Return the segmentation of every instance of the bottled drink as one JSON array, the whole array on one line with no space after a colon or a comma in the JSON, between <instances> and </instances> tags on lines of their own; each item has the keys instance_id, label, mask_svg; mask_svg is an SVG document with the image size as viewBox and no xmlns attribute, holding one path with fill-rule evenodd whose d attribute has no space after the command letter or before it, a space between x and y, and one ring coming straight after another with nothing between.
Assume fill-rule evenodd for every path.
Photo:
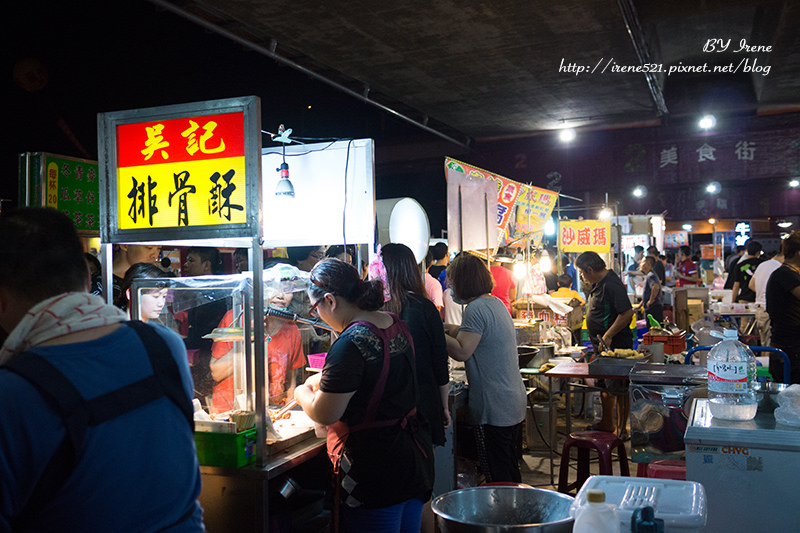
<instances>
[{"instance_id":1,"label":"bottled drink","mask_svg":"<svg viewBox=\"0 0 800 533\"><path fill-rule=\"evenodd\" d=\"M605 491L596 489L589 489L586 494L586 501L582 506L577 509L573 529L573 533L619 533L621 529L620 522L615 507L605 503Z\"/></svg>"},{"instance_id":2,"label":"bottled drink","mask_svg":"<svg viewBox=\"0 0 800 533\"><path fill-rule=\"evenodd\" d=\"M708 376L708 394L710 411L714 417L729 420L750 420L754 418L757 410L757 403L754 388L756 369L756 360L752 351L745 345L738 341L738 335L736 330L726 329L723 333L723 340L714 345L708 354L707 360Z\"/></svg>"}]
</instances>

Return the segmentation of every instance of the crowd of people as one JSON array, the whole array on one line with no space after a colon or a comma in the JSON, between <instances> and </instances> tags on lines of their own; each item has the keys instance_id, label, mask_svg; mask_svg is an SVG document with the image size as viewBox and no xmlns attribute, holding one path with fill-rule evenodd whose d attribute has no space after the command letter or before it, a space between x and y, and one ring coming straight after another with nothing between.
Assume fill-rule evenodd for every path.
<instances>
[{"instance_id":1,"label":"crowd of people","mask_svg":"<svg viewBox=\"0 0 800 533\"><path fill-rule=\"evenodd\" d=\"M516 447L526 408L526 390L519 372L513 303L536 290L587 303L586 326L595 350L632 347L631 319L637 307L659 320L663 315L664 286L698 283L697 265L681 247L674 270L664 265L657 249L635 249L634 261L620 278L594 251L563 259L562 274L518 282L501 260L491 262L464 251L451 260L446 245L431 247L430 268L422 271L412 251L403 244L387 244L374 259L375 265L357 264L354 248L317 246L289 249L287 258L266 258L265 268L285 269L288 280L299 270L308 272L307 291L274 290L266 303L280 311L296 309L308 317L318 317L336 332L321 371L300 380L307 353L296 323L265 316L270 404L295 399L312 420L327 428L327 446L335 481L335 519L344 531L434 529L429 511L436 453L445 442L445 431L453 423L448 403L450 360L464 363L470 389L468 420L475 441L478 467L487 482L521 482ZM170 299L167 265L158 261L158 248L134 245L117 246L113 260L115 306L93 293L99 266L86 256L76 231L65 216L51 209L29 208L0 214L0 326L5 335L0 355L0 428L3 435L18 435L21 439L0 439L0 529L55 529L67 524L82 530L117 529L203 531L199 468L193 442L192 399L204 400L215 413L234 409L232 343L204 338L214 328L230 328L238 318L224 298L175 315L177 333L160 323ZM792 359L791 382L800 381L800 231L784 238L782 252L766 261L755 241L729 262L734 301L756 301L765 307L756 317L768 343L783 349ZM227 268L216 248L193 247L187 250L181 274L185 277L221 275ZM627 393L605 383L603 418L596 429L624 434L628 412ZM626 283L641 276L642 302L632 306ZM248 251L236 250L232 267L239 272L248 270ZM148 392L135 401L116 400L141 387ZM777 361L770 361L774 379L783 378ZM112 398L112 407L85 399ZM141 279L148 280L138 294L131 294ZM138 316L131 317L132 300L137 302Z\"/></svg>"},{"instance_id":2,"label":"crowd of people","mask_svg":"<svg viewBox=\"0 0 800 533\"><path fill-rule=\"evenodd\" d=\"M23 257L36 257L39 266L25 275L53 280L34 292L19 272L0 281L0 324L6 332L0 378L5 406L25 404L36 409L36 417L1 417L5 435L20 430L41 444L26 451L3 440L2 456L18 458L3 476L1 494L20 496L2 499L0 518L5 525L51 530L58 524L80 524L81 529L144 529L203 530L199 475L192 437L192 399L208 402L216 413L232 409L231 342L213 342L204 335L215 328L227 329L236 321L229 301L222 299L170 314L177 333L163 325L174 269L160 261L158 248L136 245L116 246L113 261L114 307L89 290L102 290L100 266L84 254L80 240L66 217L50 209L29 209L2 215L4 259L0 268L5 273ZM410 249L400 244L388 244L379 254L385 277L365 280L365 267L355 268L353 249L313 247L289 250L287 258L265 260L266 269L286 263L310 272L307 292L273 294L267 304L286 311L296 299L308 302L307 316L317 315L339 334L330 347L322 371L299 383L294 371L307 365L295 323L264 318L269 351L270 401L296 399L313 420L328 427L329 452L337 478L337 517L344 531L363 531L366 524L432 530L432 516L422 518L434 481L434 450L445 443L445 431L452 423L448 404L450 356L467 362L475 396L473 413L487 480L520 481L514 445L524 413L525 392L518 370L510 312L491 292L494 283L486 263L464 253L449 266L446 250L437 278L420 269ZM55 422L67 414L55 389L73 382L77 398L98 393L116 395L149 370L162 393L142 395L149 399L115 413L105 409L97 430L90 411L90 428ZM216 248L188 248L180 274L185 278L221 275L226 270L221 253ZM464 307L460 326L444 325L441 280L452 284L447 293ZM102 453L83 454L83 446L125 452L127 469L109 465ZM32 376L41 365L54 365L61 371L56 382L41 382ZM99 368L94 381L86 382L73 373L78 364ZM493 397L510 386L516 406L510 411ZM102 512L83 508L101 501L87 492L114 483L102 496ZM235 271L246 271L249 262L246 250L233 253ZM146 458L158 467L145 477L138 473ZM168 418L187 418L186 423L162 425ZM92 306L91 320L76 321L87 315L86 306ZM68 471L48 465L66 461ZM480 287L470 281L474 273L482 279ZM153 438L142 438L143 427ZM86 438L73 439L72 430ZM80 485L72 480L80 473Z\"/></svg>"}]
</instances>

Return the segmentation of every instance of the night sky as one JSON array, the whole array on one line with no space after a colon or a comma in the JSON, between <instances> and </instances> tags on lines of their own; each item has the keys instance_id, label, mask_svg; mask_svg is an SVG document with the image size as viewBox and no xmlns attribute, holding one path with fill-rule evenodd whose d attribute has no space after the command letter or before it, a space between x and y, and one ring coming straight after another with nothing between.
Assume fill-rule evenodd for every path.
<instances>
[{"instance_id":1,"label":"night sky","mask_svg":"<svg viewBox=\"0 0 800 533\"><path fill-rule=\"evenodd\" d=\"M4 110L5 138L0 159L0 197L17 203L18 153L39 151L97 160L97 113L252 95L261 97L263 130L276 131L280 122L293 129L293 136L313 138L375 138L377 149L396 143L435 141L435 137L309 77L142 0L78 1L25 0L7 3L3 30ZM434 236L445 223L442 202L429 198L431 178L444 193L444 178L440 158L401 180L381 180L380 168L376 180L376 197L414 196L428 209ZM275 145L265 136L263 146Z\"/></svg>"}]
</instances>

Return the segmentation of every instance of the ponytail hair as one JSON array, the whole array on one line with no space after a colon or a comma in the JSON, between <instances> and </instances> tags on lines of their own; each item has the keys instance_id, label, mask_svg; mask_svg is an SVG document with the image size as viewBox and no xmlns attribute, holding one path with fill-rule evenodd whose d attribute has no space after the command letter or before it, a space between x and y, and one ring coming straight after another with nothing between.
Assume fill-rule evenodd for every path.
<instances>
[{"instance_id":1,"label":"ponytail hair","mask_svg":"<svg viewBox=\"0 0 800 533\"><path fill-rule=\"evenodd\" d=\"M329 258L318 263L311 272L310 276L311 284L309 288L310 294L316 299L322 298L327 292L343 298L349 302L355 304L359 309L367 311L375 311L380 309L384 303L382 282L378 279L367 281L362 281L355 267L339 259Z\"/></svg>"}]
</instances>

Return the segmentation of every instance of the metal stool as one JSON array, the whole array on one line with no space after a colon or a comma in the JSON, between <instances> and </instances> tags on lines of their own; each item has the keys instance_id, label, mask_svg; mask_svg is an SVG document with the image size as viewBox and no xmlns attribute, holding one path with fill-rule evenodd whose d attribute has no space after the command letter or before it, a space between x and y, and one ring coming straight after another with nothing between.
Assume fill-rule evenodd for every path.
<instances>
[{"instance_id":1,"label":"metal stool","mask_svg":"<svg viewBox=\"0 0 800 533\"><path fill-rule=\"evenodd\" d=\"M568 494L574 489L579 490L590 475L590 450L596 450L599 456L599 475L613 475L612 458L612 453L615 448L618 455L620 474L626 477L630 476L627 455L623 441L613 433L601 431L578 431L570 434L567 438L562 449L558 488L558 492ZM571 483L568 482L570 451L572 447L577 447L577 480Z\"/></svg>"}]
</instances>

